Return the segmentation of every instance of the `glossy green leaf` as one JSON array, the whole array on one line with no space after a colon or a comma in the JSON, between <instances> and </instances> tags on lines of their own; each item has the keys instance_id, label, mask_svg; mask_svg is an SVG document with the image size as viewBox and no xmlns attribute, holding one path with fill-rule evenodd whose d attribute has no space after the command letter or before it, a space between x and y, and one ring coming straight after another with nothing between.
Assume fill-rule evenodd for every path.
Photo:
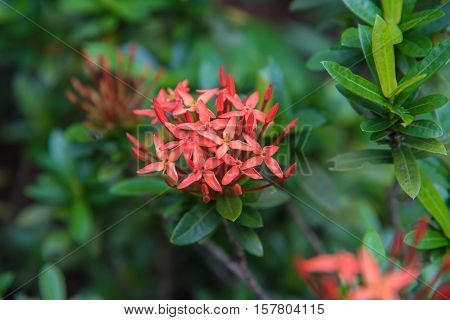
<instances>
[{"instance_id":1,"label":"glossy green leaf","mask_svg":"<svg viewBox=\"0 0 450 320\"><path fill-rule=\"evenodd\" d=\"M449 101L448 97L439 94L435 94L421 98L406 106L405 109L410 113L414 115L426 113L431 112L446 105Z\"/></svg>"},{"instance_id":2,"label":"glossy green leaf","mask_svg":"<svg viewBox=\"0 0 450 320\"><path fill-rule=\"evenodd\" d=\"M259 228L263 227L263 220L259 212L255 208L249 207L244 207L242 213L238 219L237 218L237 222L243 226L250 228Z\"/></svg>"},{"instance_id":3,"label":"glossy green leaf","mask_svg":"<svg viewBox=\"0 0 450 320\"><path fill-rule=\"evenodd\" d=\"M407 112L407 110L401 107L397 107L395 106L390 109L390 111L393 113L399 116L402 120L402 126L406 126L412 123L414 119L414 117Z\"/></svg>"},{"instance_id":4,"label":"glossy green leaf","mask_svg":"<svg viewBox=\"0 0 450 320\"><path fill-rule=\"evenodd\" d=\"M361 48L361 44L359 38L359 33L357 28L347 28L342 34L341 37L341 45L353 48Z\"/></svg>"},{"instance_id":5,"label":"glossy green leaf","mask_svg":"<svg viewBox=\"0 0 450 320\"><path fill-rule=\"evenodd\" d=\"M377 103L381 105L389 107L390 106L387 100L383 96L379 88L375 85L364 78L356 75L347 68L340 65L334 62L330 61L324 61L323 64L329 74L342 86L346 89L359 96L370 101Z\"/></svg>"},{"instance_id":6,"label":"glossy green leaf","mask_svg":"<svg viewBox=\"0 0 450 320\"><path fill-rule=\"evenodd\" d=\"M390 32L387 24L381 17L377 16L373 30L372 37L372 51L380 83L384 96L388 98L392 97L397 85L395 65L395 57L392 34Z\"/></svg>"},{"instance_id":7,"label":"glossy green leaf","mask_svg":"<svg viewBox=\"0 0 450 320\"><path fill-rule=\"evenodd\" d=\"M430 120L416 120L406 127L399 127L395 129L400 132L414 137L425 138L437 138L442 136L443 132L442 128L434 122Z\"/></svg>"},{"instance_id":8,"label":"glossy green leaf","mask_svg":"<svg viewBox=\"0 0 450 320\"><path fill-rule=\"evenodd\" d=\"M386 21L391 22L397 24L400 22L402 14L403 2L403 0L381 0L384 16L386 20Z\"/></svg>"},{"instance_id":9,"label":"glossy green leaf","mask_svg":"<svg viewBox=\"0 0 450 320\"><path fill-rule=\"evenodd\" d=\"M406 31L424 26L429 24L439 19L445 15L444 11L435 9L428 9L430 10L425 10L415 13L408 17L400 24L400 28L405 32Z\"/></svg>"},{"instance_id":10,"label":"glossy green leaf","mask_svg":"<svg viewBox=\"0 0 450 320\"><path fill-rule=\"evenodd\" d=\"M240 198L241 197L235 197L223 196L218 198L216 202L216 206L217 210L220 214L224 218L234 222L241 215L242 211L242 202Z\"/></svg>"},{"instance_id":11,"label":"glossy green leaf","mask_svg":"<svg viewBox=\"0 0 450 320\"><path fill-rule=\"evenodd\" d=\"M379 262L383 262L386 258L386 254L384 246L381 238L377 232L372 230L367 232L366 232L363 238L363 244L372 254Z\"/></svg>"},{"instance_id":12,"label":"glossy green leaf","mask_svg":"<svg viewBox=\"0 0 450 320\"><path fill-rule=\"evenodd\" d=\"M393 95L398 95L408 88L409 87L420 81L426 77L426 75L419 75L409 79L397 86L398 87L394 90Z\"/></svg>"},{"instance_id":13,"label":"glossy green leaf","mask_svg":"<svg viewBox=\"0 0 450 320\"><path fill-rule=\"evenodd\" d=\"M375 132L370 136L370 140L373 141L377 141L382 139L388 136L391 132L390 130L387 130L383 131Z\"/></svg>"},{"instance_id":14,"label":"glossy green leaf","mask_svg":"<svg viewBox=\"0 0 450 320\"><path fill-rule=\"evenodd\" d=\"M41 268L38 280L40 294L42 299L47 300L62 300L66 299L66 286L64 276L61 270L56 265L46 264Z\"/></svg>"},{"instance_id":15,"label":"glossy green leaf","mask_svg":"<svg viewBox=\"0 0 450 320\"><path fill-rule=\"evenodd\" d=\"M379 164L392 163L392 156L390 150L374 149L370 149L368 150L364 150L342 154L335 157L329 160L332 164L330 170L337 171L347 171L351 170L360 169L366 164Z\"/></svg>"},{"instance_id":16,"label":"glossy green leaf","mask_svg":"<svg viewBox=\"0 0 450 320\"><path fill-rule=\"evenodd\" d=\"M93 219L91 210L88 205L85 201L76 201L70 209L69 216L69 231L74 240L80 243L87 241L91 236L93 232Z\"/></svg>"},{"instance_id":17,"label":"glossy green leaf","mask_svg":"<svg viewBox=\"0 0 450 320\"><path fill-rule=\"evenodd\" d=\"M170 241L176 245L187 245L195 243L205 238L214 231L220 222L220 218L216 212L214 206L210 205L209 206L203 203L197 204L184 214L173 230Z\"/></svg>"},{"instance_id":18,"label":"glossy green leaf","mask_svg":"<svg viewBox=\"0 0 450 320\"><path fill-rule=\"evenodd\" d=\"M161 177L147 176L135 176L137 177L128 178L121 181L115 184L110 188L110 192L117 195L126 196L132 196L153 194L157 194L170 191L171 189L165 182Z\"/></svg>"},{"instance_id":19,"label":"glossy green leaf","mask_svg":"<svg viewBox=\"0 0 450 320\"><path fill-rule=\"evenodd\" d=\"M377 73L375 64L372 53L372 28L369 27L364 25L359 25L358 27L359 37L364 56L366 60L366 62L371 72L373 79L378 82L378 75Z\"/></svg>"},{"instance_id":20,"label":"glossy green leaf","mask_svg":"<svg viewBox=\"0 0 450 320\"><path fill-rule=\"evenodd\" d=\"M397 24L391 23L388 22L387 25L388 31L392 40L392 44L394 45L402 43L403 39L403 33L401 29L399 28Z\"/></svg>"},{"instance_id":21,"label":"glossy green leaf","mask_svg":"<svg viewBox=\"0 0 450 320\"><path fill-rule=\"evenodd\" d=\"M444 232L447 238L450 238L450 214L448 209L445 203L434 186L432 181L424 174L422 174L422 184L421 189L418 196L420 202L431 215L439 224Z\"/></svg>"},{"instance_id":22,"label":"glossy green leaf","mask_svg":"<svg viewBox=\"0 0 450 320\"><path fill-rule=\"evenodd\" d=\"M400 95L396 100L396 104L399 105L403 104L425 81L431 77L443 67L447 63L448 59L448 53L450 49L450 38L448 38L439 44L432 48L429 54L423 59L415 64L403 78L401 79L400 84L421 74L426 74L427 76L425 78L411 86Z\"/></svg>"},{"instance_id":23,"label":"glossy green leaf","mask_svg":"<svg viewBox=\"0 0 450 320\"><path fill-rule=\"evenodd\" d=\"M407 233L404 238L404 243L415 248L425 250L429 250L443 247L447 247L450 245L450 241L443 235L439 232L432 230L426 230L422 238L416 244L415 235L416 230L414 230Z\"/></svg>"},{"instance_id":24,"label":"glossy green leaf","mask_svg":"<svg viewBox=\"0 0 450 320\"><path fill-rule=\"evenodd\" d=\"M340 93L349 100L349 102L353 103L359 107L359 108L363 108L366 109L372 113L384 117L382 116L387 116L388 112L388 109L378 104L363 98L363 97L357 95L338 84L338 85L335 86L339 93Z\"/></svg>"},{"instance_id":25,"label":"glossy green leaf","mask_svg":"<svg viewBox=\"0 0 450 320\"><path fill-rule=\"evenodd\" d=\"M13 273L9 272L5 272L0 274L0 297L2 297L7 291L12 284L14 280L14 276Z\"/></svg>"},{"instance_id":26,"label":"glossy green leaf","mask_svg":"<svg viewBox=\"0 0 450 320\"><path fill-rule=\"evenodd\" d=\"M80 142L92 141L93 139L91 135L89 130L84 123L74 123L66 129L64 133L66 137L73 141Z\"/></svg>"},{"instance_id":27,"label":"glossy green leaf","mask_svg":"<svg viewBox=\"0 0 450 320\"><path fill-rule=\"evenodd\" d=\"M381 16L382 14L381 10L370 0L343 0L346 6L356 15L364 21L371 25L374 25L375 21L377 15Z\"/></svg>"},{"instance_id":28,"label":"glossy green leaf","mask_svg":"<svg viewBox=\"0 0 450 320\"><path fill-rule=\"evenodd\" d=\"M398 45L399 50L405 55L415 58L424 57L429 53L432 47L432 41L427 37L420 35L409 35L404 38L402 43Z\"/></svg>"},{"instance_id":29,"label":"glossy green leaf","mask_svg":"<svg viewBox=\"0 0 450 320\"><path fill-rule=\"evenodd\" d=\"M405 136L404 139L403 143L413 148L433 153L444 154L442 155L447 155L447 151L444 144L438 140L434 139L419 138L410 136Z\"/></svg>"},{"instance_id":30,"label":"glossy green leaf","mask_svg":"<svg viewBox=\"0 0 450 320\"><path fill-rule=\"evenodd\" d=\"M253 229L249 229L236 226L232 225L232 230L236 237L236 239L243 248L249 253L258 257L262 257L264 254L263 246L259 237L257 233Z\"/></svg>"},{"instance_id":31,"label":"glossy green leaf","mask_svg":"<svg viewBox=\"0 0 450 320\"><path fill-rule=\"evenodd\" d=\"M376 119L369 119L362 122L360 126L362 131L369 132L377 132L382 131L389 128L394 125L397 121L396 119L389 120L378 118Z\"/></svg>"},{"instance_id":32,"label":"glossy green leaf","mask_svg":"<svg viewBox=\"0 0 450 320\"><path fill-rule=\"evenodd\" d=\"M419 168L417 164L414 156L409 147L405 146L401 146L392 149L392 153L394 162L394 167L395 173L397 180L402 188L410 197L414 199L418 195L420 188L421 183L420 174Z\"/></svg>"}]
</instances>

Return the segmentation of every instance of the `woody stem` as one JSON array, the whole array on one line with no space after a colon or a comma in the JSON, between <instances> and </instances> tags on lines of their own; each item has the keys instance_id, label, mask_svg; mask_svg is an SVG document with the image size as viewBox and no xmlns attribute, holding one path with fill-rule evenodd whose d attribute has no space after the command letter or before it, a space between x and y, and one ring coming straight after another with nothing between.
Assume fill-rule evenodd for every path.
<instances>
[{"instance_id":1,"label":"woody stem","mask_svg":"<svg viewBox=\"0 0 450 320\"><path fill-rule=\"evenodd\" d=\"M243 248L241 246L234 236L228 222L224 220L225 229L229 240L234 247L236 264L240 271L242 280L244 281L258 298L264 300L269 300L270 298L268 295L260 285L256 278L251 271L248 266Z\"/></svg>"}]
</instances>

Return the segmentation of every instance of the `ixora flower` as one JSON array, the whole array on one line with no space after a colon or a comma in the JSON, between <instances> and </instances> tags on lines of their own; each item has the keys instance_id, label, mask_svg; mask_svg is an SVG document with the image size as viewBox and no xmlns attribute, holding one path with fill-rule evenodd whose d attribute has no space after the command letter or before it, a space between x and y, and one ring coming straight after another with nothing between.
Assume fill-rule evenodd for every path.
<instances>
[{"instance_id":1,"label":"ixora flower","mask_svg":"<svg viewBox=\"0 0 450 320\"><path fill-rule=\"evenodd\" d=\"M326 299L340 299L363 300L373 299L380 300L392 300L399 299L401 291L414 283L423 283L423 281L418 281L421 263L415 246L420 242L426 231L427 224L420 220L416 230L412 231L413 245L407 248L402 248L403 234L397 234L393 242L390 256L387 261L397 261L384 272L379 264L370 251L363 247L356 255L346 252L340 252L333 254L324 254L308 259L297 257L294 263L299 274L319 298ZM430 284L426 284L416 292L415 299L423 299L429 296L431 290L442 277L446 273L450 270L450 255L444 258L441 267ZM437 289L431 297L433 299L449 299L448 291L449 283L444 281ZM399 262L403 253L403 267ZM321 274L313 278L313 273Z\"/></svg>"},{"instance_id":2,"label":"ixora flower","mask_svg":"<svg viewBox=\"0 0 450 320\"><path fill-rule=\"evenodd\" d=\"M166 129L170 139L164 143L156 133L153 138L156 154L142 147L138 140L130 135L127 136L133 144L132 151L138 158L147 162L146 166L138 170L137 174L147 174L160 171L167 176L166 181L170 186L184 191L202 195L205 202L227 195L240 195L245 191L259 190L285 180L295 171L295 163L284 172L274 156L279 150L278 145L297 123L297 118L290 123L272 145L262 146L264 132L269 125L273 124L278 108L278 103L264 113L272 94L271 84L261 100L257 91L248 97L240 98L236 93L232 75L227 76L222 66L220 73L220 88L196 90L199 94L196 99L191 93L186 80L178 84L175 89L160 90L149 109L135 110L135 114L150 117L152 123L159 123ZM263 180L261 173L262 166L266 166L276 177L264 185L247 189L241 185L245 178L256 180Z\"/></svg>"},{"instance_id":3,"label":"ixora flower","mask_svg":"<svg viewBox=\"0 0 450 320\"><path fill-rule=\"evenodd\" d=\"M87 113L87 118L86 125L92 128L105 130L123 128L131 128L135 126L139 120L137 116L133 111L143 104L151 88L145 87L146 73L141 76L136 76L132 74L135 61L136 51L136 45L132 44L129 50L129 54L125 56L123 52L119 51L117 57L117 67L114 71L111 67L111 62L104 56L100 56L97 64L85 51L86 63L93 86L91 87L82 84L78 79L73 78L71 82L75 92L67 91L66 96L72 103L78 106ZM157 99L164 100L160 95Z\"/></svg>"}]
</instances>

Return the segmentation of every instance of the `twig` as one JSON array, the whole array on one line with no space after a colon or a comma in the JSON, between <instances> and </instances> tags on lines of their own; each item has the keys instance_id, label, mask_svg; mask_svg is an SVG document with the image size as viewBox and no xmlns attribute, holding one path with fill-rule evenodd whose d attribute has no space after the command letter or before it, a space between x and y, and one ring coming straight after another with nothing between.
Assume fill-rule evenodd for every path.
<instances>
[{"instance_id":1,"label":"twig","mask_svg":"<svg viewBox=\"0 0 450 320\"><path fill-rule=\"evenodd\" d=\"M397 206L398 204L398 200L396 196L396 193L398 185L397 182L393 182L395 183L389 188L388 193L388 208L392 223L397 231L402 231L402 229Z\"/></svg>"},{"instance_id":2,"label":"twig","mask_svg":"<svg viewBox=\"0 0 450 320\"><path fill-rule=\"evenodd\" d=\"M256 278L250 270L247 263L246 259L245 254L241 246L235 238L231 229L228 222L224 221L225 227L226 232L229 239L234 248L236 261L235 264L239 269L241 279L249 286L256 296L260 299L266 300L270 300L270 297L268 295L260 285Z\"/></svg>"},{"instance_id":3,"label":"twig","mask_svg":"<svg viewBox=\"0 0 450 320\"><path fill-rule=\"evenodd\" d=\"M287 211L292 218L294 222L303 233L313 249L318 254L324 253L325 251L324 247L320 240L314 231L310 229L308 225L298 210L292 203L288 203L286 206Z\"/></svg>"}]
</instances>

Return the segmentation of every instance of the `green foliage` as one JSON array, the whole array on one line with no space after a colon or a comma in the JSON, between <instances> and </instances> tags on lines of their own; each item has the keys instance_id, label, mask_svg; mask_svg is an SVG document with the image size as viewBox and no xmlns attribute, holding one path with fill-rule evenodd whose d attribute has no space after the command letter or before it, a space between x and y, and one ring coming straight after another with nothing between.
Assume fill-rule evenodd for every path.
<instances>
[{"instance_id":1,"label":"green foliage","mask_svg":"<svg viewBox=\"0 0 450 320\"><path fill-rule=\"evenodd\" d=\"M394 167L395 173L397 180L402 188L411 198L415 198L418 194L420 189L421 182L420 181L420 172L414 156L409 147L403 146L402 147L394 148L393 147L392 152L394 163Z\"/></svg>"},{"instance_id":2,"label":"green foliage","mask_svg":"<svg viewBox=\"0 0 450 320\"><path fill-rule=\"evenodd\" d=\"M423 236L418 242L414 239L416 238L415 231L411 231L405 235L404 241L407 245L412 246L418 249L427 250L450 246L450 241L440 233L436 231L432 230L427 230Z\"/></svg>"},{"instance_id":3,"label":"green foliage","mask_svg":"<svg viewBox=\"0 0 450 320\"><path fill-rule=\"evenodd\" d=\"M234 222L237 218L238 219L242 212L242 202L240 198L238 197L223 196L223 197L218 198L216 202L216 208L220 215L226 219L227 219Z\"/></svg>"},{"instance_id":4,"label":"green foliage","mask_svg":"<svg viewBox=\"0 0 450 320\"><path fill-rule=\"evenodd\" d=\"M370 231L366 232L363 238L363 244L367 249L371 251L374 257L381 263L385 262L386 253L382 240L380 236L377 232L372 230L373 231Z\"/></svg>"},{"instance_id":5,"label":"green foliage","mask_svg":"<svg viewBox=\"0 0 450 320\"><path fill-rule=\"evenodd\" d=\"M39 276L38 280L39 284L39 289L42 299L49 300L61 300L66 299L66 286L64 276L58 266L54 265L44 265L41 270Z\"/></svg>"},{"instance_id":6,"label":"green foliage","mask_svg":"<svg viewBox=\"0 0 450 320\"><path fill-rule=\"evenodd\" d=\"M219 217L215 211L214 206L208 206L202 203L199 203L192 207L192 209L185 213L173 230L170 241L174 244L179 245L187 245L195 243L203 239L212 233L218 225L220 221Z\"/></svg>"}]
</instances>

